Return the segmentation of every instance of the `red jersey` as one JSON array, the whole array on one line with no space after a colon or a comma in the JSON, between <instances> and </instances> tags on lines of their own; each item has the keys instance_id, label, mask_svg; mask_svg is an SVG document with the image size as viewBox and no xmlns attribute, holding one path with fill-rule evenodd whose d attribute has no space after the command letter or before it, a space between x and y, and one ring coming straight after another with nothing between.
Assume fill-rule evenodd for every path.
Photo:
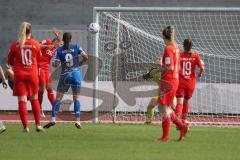
<instances>
[{"instance_id":1,"label":"red jersey","mask_svg":"<svg viewBox=\"0 0 240 160\"><path fill-rule=\"evenodd\" d=\"M187 53L184 52L180 53L180 67L181 65L180 74L180 80L179 87L182 87L195 88L196 80L196 76L195 74L196 70L196 66L200 67L198 68L203 68L204 66L204 64L199 55L195 53Z\"/></svg>"},{"instance_id":2,"label":"red jersey","mask_svg":"<svg viewBox=\"0 0 240 160\"><path fill-rule=\"evenodd\" d=\"M14 72L14 74L23 74L23 75L31 73L37 74L38 70L38 61L40 60L42 53L41 55L40 43L33 39L27 39L23 47L21 49L18 41L13 42L11 46L9 51L7 63L12 66L13 66Z\"/></svg>"},{"instance_id":3,"label":"red jersey","mask_svg":"<svg viewBox=\"0 0 240 160\"><path fill-rule=\"evenodd\" d=\"M44 70L49 71L50 62L52 58L54 55L55 49L51 46L49 45L52 45L52 41L49 39L45 39L47 40L43 40L42 43L44 45L45 45L47 46L43 46L41 49L42 55L42 57L39 62L39 68L43 69Z\"/></svg>"},{"instance_id":4,"label":"red jersey","mask_svg":"<svg viewBox=\"0 0 240 160\"><path fill-rule=\"evenodd\" d=\"M178 79L179 71L179 64L180 66L179 57L179 53L180 51L177 45L176 47L175 45L171 43L169 44L165 47L164 53L162 59L162 66L165 67L171 67L175 68L173 70L164 72L163 75L162 79L169 80L174 79Z\"/></svg>"}]
</instances>

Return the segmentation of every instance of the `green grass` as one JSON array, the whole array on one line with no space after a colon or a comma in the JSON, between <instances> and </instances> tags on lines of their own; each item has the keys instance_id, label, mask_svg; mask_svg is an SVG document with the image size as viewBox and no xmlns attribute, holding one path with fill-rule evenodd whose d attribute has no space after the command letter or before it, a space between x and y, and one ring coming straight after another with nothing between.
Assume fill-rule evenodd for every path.
<instances>
[{"instance_id":1,"label":"green grass","mask_svg":"<svg viewBox=\"0 0 240 160\"><path fill-rule=\"evenodd\" d=\"M78 159L85 160L158 160L162 159L164 160L234 160L239 159L240 141L240 128L221 128L199 127L191 127L191 131L182 142L176 142L179 133L173 127L171 131L171 142L158 144L153 143L154 140L160 136L160 126L128 125L100 124L85 124L83 129L79 130L70 124L59 124L49 129L44 133L36 133L33 126L30 127L30 133L26 134L21 132L21 125L17 124L13 125L7 125L7 131L0 135L0 159L4 160L74 160Z\"/></svg>"}]
</instances>

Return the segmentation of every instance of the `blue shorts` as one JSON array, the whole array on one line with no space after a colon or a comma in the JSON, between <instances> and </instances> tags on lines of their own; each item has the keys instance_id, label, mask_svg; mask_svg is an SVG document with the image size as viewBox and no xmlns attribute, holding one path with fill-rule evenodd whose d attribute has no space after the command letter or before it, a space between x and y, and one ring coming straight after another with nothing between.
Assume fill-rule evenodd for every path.
<instances>
[{"instance_id":1,"label":"blue shorts","mask_svg":"<svg viewBox=\"0 0 240 160\"><path fill-rule=\"evenodd\" d=\"M57 88L57 92L62 93L67 93L70 87L72 88L72 91L73 95L78 95L80 94L81 84L81 75L79 70L77 70L75 71L69 72L61 75L59 80Z\"/></svg>"},{"instance_id":2,"label":"blue shorts","mask_svg":"<svg viewBox=\"0 0 240 160\"><path fill-rule=\"evenodd\" d=\"M2 82L2 77L0 77L0 85Z\"/></svg>"}]
</instances>

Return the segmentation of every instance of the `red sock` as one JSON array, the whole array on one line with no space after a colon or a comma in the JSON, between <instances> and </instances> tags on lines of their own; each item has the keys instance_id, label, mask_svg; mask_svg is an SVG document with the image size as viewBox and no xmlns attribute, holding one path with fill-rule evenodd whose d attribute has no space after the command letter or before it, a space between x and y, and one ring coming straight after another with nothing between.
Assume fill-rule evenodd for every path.
<instances>
[{"instance_id":1,"label":"red sock","mask_svg":"<svg viewBox=\"0 0 240 160\"><path fill-rule=\"evenodd\" d=\"M31 101L32 109L34 116L36 125L40 126L40 105L38 99L31 99L33 100L29 100Z\"/></svg>"},{"instance_id":2,"label":"red sock","mask_svg":"<svg viewBox=\"0 0 240 160\"><path fill-rule=\"evenodd\" d=\"M175 112L172 112L170 115L171 121L180 129L182 129L183 125L184 125L178 116L176 116Z\"/></svg>"},{"instance_id":3,"label":"red sock","mask_svg":"<svg viewBox=\"0 0 240 160\"><path fill-rule=\"evenodd\" d=\"M183 103L182 117L182 119L183 121L187 119L189 108L189 103Z\"/></svg>"},{"instance_id":4,"label":"red sock","mask_svg":"<svg viewBox=\"0 0 240 160\"><path fill-rule=\"evenodd\" d=\"M53 105L53 104L55 100L55 95L53 89L47 89L48 94L48 98L51 104Z\"/></svg>"},{"instance_id":5,"label":"red sock","mask_svg":"<svg viewBox=\"0 0 240 160\"><path fill-rule=\"evenodd\" d=\"M38 98L40 106L40 110L41 108L41 106L42 104L44 91L40 90L38 92Z\"/></svg>"},{"instance_id":6,"label":"red sock","mask_svg":"<svg viewBox=\"0 0 240 160\"><path fill-rule=\"evenodd\" d=\"M177 103L175 111L176 114L179 118L182 114L182 112L183 104L181 103Z\"/></svg>"},{"instance_id":7,"label":"red sock","mask_svg":"<svg viewBox=\"0 0 240 160\"><path fill-rule=\"evenodd\" d=\"M170 118L168 117L163 117L162 120L162 127L163 133L162 138L167 138L165 137L169 138L170 132Z\"/></svg>"},{"instance_id":8,"label":"red sock","mask_svg":"<svg viewBox=\"0 0 240 160\"><path fill-rule=\"evenodd\" d=\"M28 116L27 103L24 101L20 101L18 102L19 108L19 112L22 123L24 127L24 128L28 128Z\"/></svg>"}]
</instances>

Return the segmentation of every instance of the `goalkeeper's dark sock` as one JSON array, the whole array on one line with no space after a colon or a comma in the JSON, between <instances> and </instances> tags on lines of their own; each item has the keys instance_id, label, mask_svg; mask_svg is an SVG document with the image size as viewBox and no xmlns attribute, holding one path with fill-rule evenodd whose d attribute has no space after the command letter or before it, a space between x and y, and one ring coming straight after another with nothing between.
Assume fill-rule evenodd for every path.
<instances>
[{"instance_id":1,"label":"goalkeeper's dark sock","mask_svg":"<svg viewBox=\"0 0 240 160\"><path fill-rule=\"evenodd\" d=\"M170 132L170 118L168 117L163 117L162 120L162 126L163 134L161 138L164 139L165 138L169 138Z\"/></svg>"},{"instance_id":2,"label":"goalkeeper's dark sock","mask_svg":"<svg viewBox=\"0 0 240 160\"><path fill-rule=\"evenodd\" d=\"M183 103L182 116L182 120L185 121L186 121L188 115L189 107L189 103L187 102L188 103Z\"/></svg>"},{"instance_id":3,"label":"goalkeeper's dark sock","mask_svg":"<svg viewBox=\"0 0 240 160\"><path fill-rule=\"evenodd\" d=\"M177 103L175 111L176 114L179 118L182 114L182 112L183 104L181 103Z\"/></svg>"},{"instance_id":4,"label":"goalkeeper's dark sock","mask_svg":"<svg viewBox=\"0 0 240 160\"><path fill-rule=\"evenodd\" d=\"M47 89L48 97L49 100L52 105L53 105L55 99L55 95L53 89Z\"/></svg>"},{"instance_id":5,"label":"goalkeeper's dark sock","mask_svg":"<svg viewBox=\"0 0 240 160\"><path fill-rule=\"evenodd\" d=\"M180 129L182 129L183 125L184 125L178 116L176 116L175 112L172 112L170 115L171 121Z\"/></svg>"},{"instance_id":6,"label":"goalkeeper's dark sock","mask_svg":"<svg viewBox=\"0 0 240 160\"><path fill-rule=\"evenodd\" d=\"M147 111L147 122L152 122L154 114L154 106L148 106Z\"/></svg>"},{"instance_id":7,"label":"goalkeeper's dark sock","mask_svg":"<svg viewBox=\"0 0 240 160\"><path fill-rule=\"evenodd\" d=\"M24 128L28 128L28 116L27 103L24 101L20 101L18 102L19 108L19 113L21 120L22 123Z\"/></svg>"}]
</instances>

